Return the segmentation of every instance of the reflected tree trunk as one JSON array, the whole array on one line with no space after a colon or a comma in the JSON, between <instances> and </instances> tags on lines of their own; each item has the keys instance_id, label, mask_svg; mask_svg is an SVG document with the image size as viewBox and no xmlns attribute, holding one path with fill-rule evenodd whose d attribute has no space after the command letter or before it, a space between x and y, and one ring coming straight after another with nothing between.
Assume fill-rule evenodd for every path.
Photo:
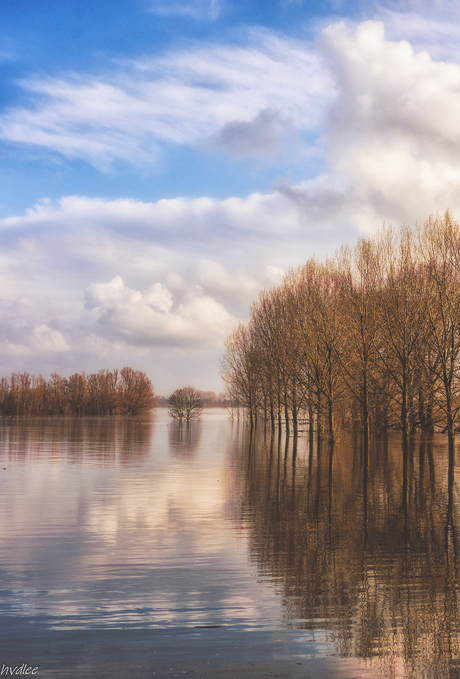
<instances>
[{"instance_id":1,"label":"reflected tree trunk","mask_svg":"<svg viewBox=\"0 0 460 679\"><path fill-rule=\"evenodd\" d=\"M367 437L363 437L363 536L363 554L365 553L368 537L368 491L369 469L369 443Z\"/></svg>"}]
</instances>

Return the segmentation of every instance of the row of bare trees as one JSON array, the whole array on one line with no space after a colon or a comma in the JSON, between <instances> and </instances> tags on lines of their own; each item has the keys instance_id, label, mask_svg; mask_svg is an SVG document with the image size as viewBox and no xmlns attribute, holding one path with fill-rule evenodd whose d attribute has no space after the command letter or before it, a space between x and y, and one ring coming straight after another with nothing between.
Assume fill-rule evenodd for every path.
<instances>
[{"instance_id":1,"label":"row of bare trees","mask_svg":"<svg viewBox=\"0 0 460 679\"><path fill-rule=\"evenodd\" d=\"M36 376L28 373L12 373L10 378L0 378L0 416L77 416L90 415L94 416L122 414L127 415L137 415L149 412L155 405L155 398L151 381L144 373L125 366L122 370L102 370L94 374L76 373L68 378L64 378L54 372L48 381L40 375Z\"/></svg>"},{"instance_id":2,"label":"row of bare trees","mask_svg":"<svg viewBox=\"0 0 460 679\"><path fill-rule=\"evenodd\" d=\"M417 429L428 432L438 429L447 431L453 449L460 405L460 226L448 211L442 216L430 217L424 225L413 229L384 227L377 236L360 239L354 248L344 245L334 258L321 262L312 259L298 269L289 272L280 286L262 293L252 306L249 324L238 326L227 341L221 372L233 402L247 411L251 423L262 420L297 434L300 422L306 422L320 434L326 431L332 440L337 426L361 427L366 441L370 431L398 428L407 436Z\"/></svg>"}]
</instances>

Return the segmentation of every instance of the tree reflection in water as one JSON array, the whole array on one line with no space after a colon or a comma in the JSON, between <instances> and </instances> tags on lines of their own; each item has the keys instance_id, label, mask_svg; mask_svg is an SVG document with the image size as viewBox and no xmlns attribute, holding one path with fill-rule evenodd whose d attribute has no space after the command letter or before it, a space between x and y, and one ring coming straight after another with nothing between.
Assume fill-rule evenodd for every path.
<instances>
[{"instance_id":1,"label":"tree reflection in water","mask_svg":"<svg viewBox=\"0 0 460 679\"><path fill-rule=\"evenodd\" d=\"M238 518L249 526L251 557L261 573L274 581L283 599L286 623L295 628L328 630L340 656L366 659L379 668L380 676L460 677L460 637L457 528L458 518L458 493L453 472L449 473L448 450L443 438L410 440L404 450L398 435L373 440L367 453L361 439L351 435L333 447L304 439L284 441L276 437L266 439L248 430L244 431L235 462L243 489Z\"/></svg>"},{"instance_id":2,"label":"tree reflection in water","mask_svg":"<svg viewBox=\"0 0 460 679\"><path fill-rule=\"evenodd\" d=\"M201 421L184 422L174 421L169 424L169 442L170 452L174 455L182 457L187 457L193 455L197 450L201 437Z\"/></svg>"},{"instance_id":3,"label":"tree reflection in water","mask_svg":"<svg viewBox=\"0 0 460 679\"><path fill-rule=\"evenodd\" d=\"M147 459L150 451L154 424L153 415L136 417L125 417L121 416L77 418L72 417L26 418L3 418L0 430L0 443L2 450L6 453L9 460L22 460L43 458L60 460L64 456L71 462L77 464L89 459L100 465L112 465L115 461L127 466Z\"/></svg>"}]
</instances>

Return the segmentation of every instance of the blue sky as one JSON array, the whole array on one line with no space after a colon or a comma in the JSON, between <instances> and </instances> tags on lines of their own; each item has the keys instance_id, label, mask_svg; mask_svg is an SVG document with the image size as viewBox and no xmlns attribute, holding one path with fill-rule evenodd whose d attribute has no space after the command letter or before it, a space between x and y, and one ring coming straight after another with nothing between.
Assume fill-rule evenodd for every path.
<instances>
[{"instance_id":1,"label":"blue sky","mask_svg":"<svg viewBox=\"0 0 460 679\"><path fill-rule=\"evenodd\" d=\"M460 146L460 14L450 1L371 2L284 0L259 1L203 0L73 1L22 0L0 3L0 344L0 372L5 375L14 370L64 374L130 365L146 371L160 394L189 382L203 389L222 389L218 371L225 338L235 325L247 318L249 305L260 289L279 283L285 271L312 256L332 254L341 243L375 231L383 222L412 224L448 207L459 215Z\"/></svg>"}]
</instances>

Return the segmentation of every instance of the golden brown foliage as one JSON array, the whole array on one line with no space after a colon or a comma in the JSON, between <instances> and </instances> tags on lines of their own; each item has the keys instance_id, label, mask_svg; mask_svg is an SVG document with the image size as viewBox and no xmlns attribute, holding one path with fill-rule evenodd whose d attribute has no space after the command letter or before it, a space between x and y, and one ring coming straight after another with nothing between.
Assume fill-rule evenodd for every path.
<instances>
[{"instance_id":1,"label":"golden brown foliage","mask_svg":"<svg viewBox=\"0 0 460 679\"><path fill-rule=\"evenodd\" d=\"M94 374L76 373L65 379L54 372L47 382L42 376L31 376L27 373L12 373L9 379L3 377L0 381L0 414L4 416L27 416L31 415L46 416L75 416L90 415L94 416L122 414L127 415L139 415L151 411L156 404L152 384L145 373L126 367L119 371L102 370Z\"/></svg>"},{"instance_id":2,"label":"golden brown foliage","mask_svg":"<svg viewBox=\"0 0 460 679\"><path fill-rule=\"evenodd\" d=\"M302 422L320 435L324 429L332 439L338 424L361 428L367 438L369 430L401 429L405 436L417 429L433 431L435 427L446 430L453 443L460 407L460 228L448 210L443 216L431 217L423 227L411 230L404 226L397 230L386 226L374 237L360 239L353 249L344 245L333 259L320 263L313 259L287 275L281 285L269 291L262 291L252 307L249 324L238 327L228 340L221 373L234 404L246 409L252 423L261 420L297 433Z\"/></svg>"}]
</instances>

